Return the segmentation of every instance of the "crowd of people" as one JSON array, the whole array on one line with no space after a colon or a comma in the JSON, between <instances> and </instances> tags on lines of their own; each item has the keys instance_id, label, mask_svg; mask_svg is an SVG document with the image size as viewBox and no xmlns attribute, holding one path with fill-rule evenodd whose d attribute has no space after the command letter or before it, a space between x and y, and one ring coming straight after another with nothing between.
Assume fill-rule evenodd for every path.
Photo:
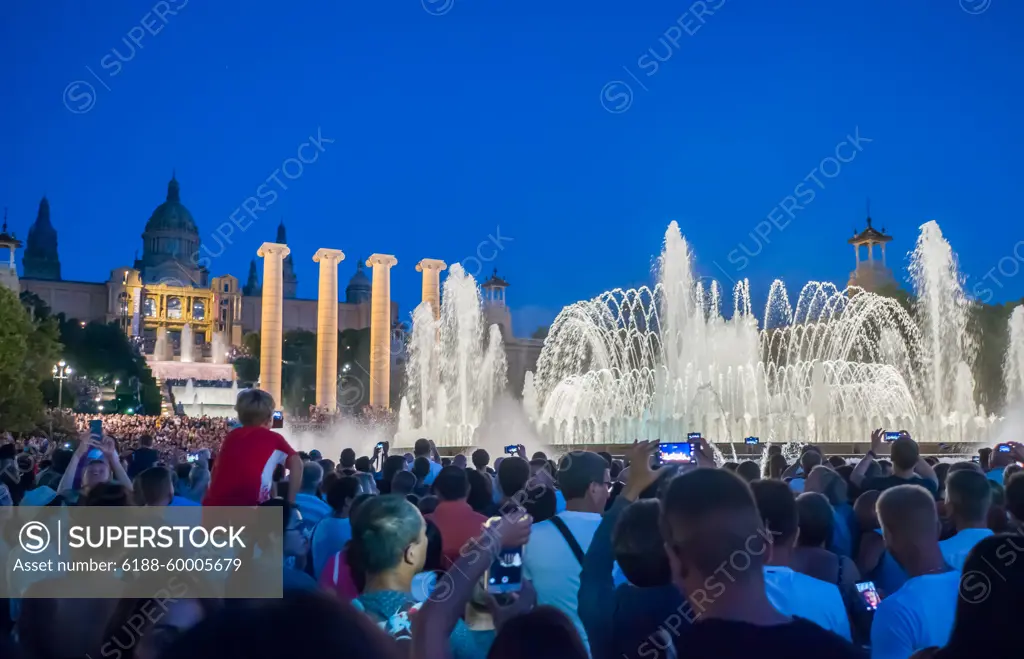
<instances>
[{"instance_id":1,"label":"crowd of people","mask_svg":"<svg viewBox=\"0 0 1024 659\"><path fill-rule=\"evenodd\" d=\"M217 450L231 428L228 418L206 416L190 417L182 415L160 416L144 415L110 414L99 417L91 414L75 414L75 425L80 434L88 432L91 419L101 418L105 434L129 445L137 444L143 437L152 438L153 446L158 450L170 453L180 453L202 449Z\"/></svg>"},{"instance_id":2,"label":"crowd of people","mask_svg":"<svg viewBox=\"0 0 1024 659\"><path fill-rule=\"evenodd\" d=\"M657 442L636 442L621 459L604 452L573 451L556 459L522 446L500 458L481 450L442 458L431 440L419 439L410 453L393 454L385 441L366 457L347 447L337 456L297 452L271 427L275 401L254 388L238 395L238 426L216 447L177 463L157 448L158 429L134 416L115 424L104 418L104 437L90 436L86 426L77 446L40 453L39 445L8 443L0 448L1 497L6 505L271 506L280 510L283 556L281 600L176 599L162 602L163 616L139 616L153 601L132 599L85 606L74 600L32 598L33 582L1 612L0 656L30 659L112 656L152 659L342 655L429 659L583 659L790 656L822 658L935 659L1020 656L1013 625L1024 604L1024 474L1024 445L1008 444L955 464L921 457L916 441L905 432L890 443L876 430L869 451L854 463L806 445L793 465L773 446L763 461L717 463L706 439L694 443L692 464L663 463ZM131 643L119 641L126 628L133 630Z\"/></svg>"}]
</instances>

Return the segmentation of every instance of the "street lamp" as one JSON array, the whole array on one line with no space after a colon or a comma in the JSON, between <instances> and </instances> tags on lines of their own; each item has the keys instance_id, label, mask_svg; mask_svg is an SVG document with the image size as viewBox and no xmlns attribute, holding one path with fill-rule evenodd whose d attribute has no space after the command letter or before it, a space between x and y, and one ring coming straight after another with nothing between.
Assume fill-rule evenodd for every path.
<instances>
[{"instance_id":1,"label":"street lamp","mask_svg":"<svg viewBox=\"0 0 1024 659\"><path fill-rule=\"evenodd\" d=\"M72 373L72 369L62 358L52 369L52 378L58 381L58 410L62 409L62 392L63 382L68 379ZM49 427L51 438L52 436L53 417L51 413Z\"/></svg>"}]
</instances>

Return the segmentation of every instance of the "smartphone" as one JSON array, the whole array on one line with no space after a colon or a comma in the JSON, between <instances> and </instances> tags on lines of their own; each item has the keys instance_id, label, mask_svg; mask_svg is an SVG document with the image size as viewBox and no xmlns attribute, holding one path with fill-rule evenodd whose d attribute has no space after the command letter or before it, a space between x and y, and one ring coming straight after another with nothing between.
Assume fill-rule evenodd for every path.
<instances>
[{"instance_id":1,"label":"smartphone","mask_svg":"<svg viewBox=\"0 0 1024 659\"><path fill-rule=\"evenodd\" d=\"M98 439L102 439L103 435L102 424L102 419L94 419L89 421L89 428L90 434L93 438Z\"/></svg>"},{"instance_id":2,"label":"smartphone","mask_svg":"<svg viewBox=\"0 0 1024 659\"><path fill-rule=\"evenodd\" d=\"M283 428L283 412L279 411L274 411L272 419L272 428Z\"/></svg>"},{"instance_id":3,"label":"smartphone","mask_svg":"<svg viewBox=\"0 0 1024 659\"><path fill-rule=\"evenodd\" d=\"M385 444L384 442L379 442L376 444L376 448L379 449L383 449Z\"/></svg>"},{"instance_id":4,"label":"smartphone","mask_svg":"<svg viewBox=\"0 0 1024 659\"><path fill-rule=\"evenodd\" d=\"M900 438L901 432L887 431L884 434L884 442L893 442Z\"/></svg>"},{"instance_id":5,"label":"smartphone","mask_svg":"<svg viewBox=\"0 0 1024 659\"><path fill-rule=\"evenodd\" d=\"M198 453L193 452L189 452L186 457L186 459L188 463L192 463L196 462L199 458L199 457Z\"/></svg>"},{"instance_id":6,"label":"smartphone","mask_svg":"<svg viewBox=\"0 0 1024 659\"><path fill-rule=\"evenodd\" d=\"M702 437L701 432L690 432L687 436L688 440L692 442L698 442Z\"/></svg>"},{"instance_id":7,"label":"smartphone","mask_svg":"<svg viewBox=\"0 0 1024 659\"><path fill-rule=\"evenodd\" d=\"M755 445L759 444L759 438L757 437L749 437L745 438L745 444L751 445Z\"/></svg>"},{"instance_id":8,"label":"smartphone","mask_svg":"<svg viewBox=\"0 0 1024 659\"><path fill-rule=\"evenodd\" d=\"M684 442L680 443L663 443L659 445L658 456L660 464L689 464L693 463L693 443L689 442Z\"/></svg>"},{"instance_id":9,"label":"smartphone","mask_svg":"<svg viewBox=\"0 0 1024 659\"><path fill-rule=\"evenodd\" d=\"M511 456L519 456L519 447L516 445L507 445L504 449L505 454Z\"/></svg>"},{"instance_id":10,"label":"smartphone","mask_svg":"<svg viewBox=\"0 0 1024 659\"><path fill-rule=\"evenodd\" d=\"M972 457L972 461L975 463L980 463L980 457L979 455L975 455L973 456Z\"/></svg>"},{"instance_id":11,"label":"smartphone","mask_svg":"<svg viewBox=\"0 0 1024 659\"><path fill-rule=\"evenodd\" d=\"M1011 446L1007 443L1002 443L997 445L996 450L1001 453L1011 453Z\"/></svg>"},{"instance_id":12,"label":"smartphone","mask_svg":"<svg viewBox=\"0 0 1024 659\"><path fill-rule=\"evenodd\" d=\"M72 443L70 442L65 442L62 444L62 448L65 449L71 449L72 447Z\"/></svg>"},{"instance_id":13,"label":"smartphone","mask_svg":"<svg viewBox=\"0 0 1024 659\"><path fill-rule=\"evenodd\" d=\"M876 610L881 599L873 581L856 582L856 588L862 599L865 610L872 611Z\"/></svg>"},{"instance_id":14,"label":"smartphone","mask_svg":"<svg viewBox=\"0 0 1024 659\"><path fill-rule=\"evenodd\" d=\"M487 592L493 594L499 594L520 591L522 586L522 564L521 547L503 549L496 559L492 563L488 572L487 587Z\"/></svg>"}]
</instances>

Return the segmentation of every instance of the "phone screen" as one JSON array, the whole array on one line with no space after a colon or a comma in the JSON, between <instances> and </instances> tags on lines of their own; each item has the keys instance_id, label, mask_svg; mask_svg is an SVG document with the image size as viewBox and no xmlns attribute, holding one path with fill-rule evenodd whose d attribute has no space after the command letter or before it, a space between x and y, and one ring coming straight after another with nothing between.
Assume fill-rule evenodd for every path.
<instances>
[{"instance_id":1,"label":"phone screen","mask_svg":"<svg viewBox=\"0 0 1024 659\"><path fill-rule=\"evenodd\" d=\"M688 442L681 443L663 443L659 445L659 462L662 464L689 464L693 462L693 444Z\"/></svg>"},{"instance_id":2,"label":"phone screen","mask_svg":"<svg viewBox=\"0 0 1024 659\"><path fill-rule=\"evenodd\" d=\"M887 431L884 436L885 442L893 442L900 438L901 434L900 432L895 432Z\"/></svg>"},{"instance_id":3,"label":"phone screen","mask_svg":"<svg viewBox=\"0 0 1024 659\"><path fill-rule=\"evenodd\" d=\"M688 440L692 441L696 441L700 440L702 436L700 432L690 432L687 436Z\"/></svg>"},{"instance_id":4,"label":"phone screen","mask_svg":"<svg viewBox=\"0 0 1024 659\"><path fill-rule=\"evenodd\" d=\"M1011 446L1008 444L1003 443L1005 444L999 444L997 447L998 452L1004 453L1008 453L1011 452Z\"/></svg>"},{"instance_id":5,"label":"phone screen","mask_svg":"<svg viewBox=\"0 0 1024 659\"><path fill-rule=\"evenodd\" d=\"M759 438L757 437L748 437L744 439L746 444L754 445L759 444Z\"/></svg>"},{"instance_id":6,"label":"phone screen","mask_svg":"<svg viewBox=\"0 0 1024 659\"><path fill-rule=\"evenodd\" d=\"M505 548L492 563L488 572L487 589L488 593L497 594L519 591L521 587L522 573L521 547Z\"/></svg>"},{"instance_id":7,"label":"phone screen","mask_svg":"<svg viewBox=\"0 0 1024 659\"><path fill-rule=\"evenodd\" d=\"M187 462L192 463L196 462L198 459L198 455L199 454L191 452L187 454L186 458Z\"/></svg>"},{"instance_id":8,"label":"phone screen","mask_svg":"<svg viewBox=\"0 0 1024 659\"><path fill-rule=\"evenodd\" d=\"M94 419L89 422L90 435L97 439L102 438L103 433L102 426L102 419Z\"/></svg>"},{"instance_id":9,"label":"phone screen","mask_svg":"<svg viewBox=\"0 0 1024 659\"><path fill-rule=\"evenodd\" d=\"M504 450L505 454L511 456L519 456L519 447L516 445L507 445Z\"/></svg>"},{"instance_id":10,"label":"phone screen","mask_svg":"<svg viewBox=\"0 0 1024 659\"><path fill-rule=\"evenodd\" d=\"M283 428L283 413L280 411L276 411L273 413L272 424L271 428Z\"/></svg>"},{"instance_id":11,"label":"phone screen","mask_svg":"<svg viewBox=\"0 0 1024 659\"><path fill-rule=\"evenodd\" d=\"M856 587L861 597L866 609L872 611L876 610L881 598L877 590L873 581L857 582Z\"/></svg>"}]
</instances>

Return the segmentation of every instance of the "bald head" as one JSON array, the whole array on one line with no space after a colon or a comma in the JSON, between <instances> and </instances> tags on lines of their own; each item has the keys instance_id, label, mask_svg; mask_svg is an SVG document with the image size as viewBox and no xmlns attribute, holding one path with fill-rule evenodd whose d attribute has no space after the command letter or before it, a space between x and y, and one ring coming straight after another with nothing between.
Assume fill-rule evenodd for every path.
<instances>
[{"instance_id":1,"label":"bald head","mask_svg":"<svg viewBox=\"0 0 1024 659\"><path fill-rule=\"evenodd\" d=\"M939 521L934 498L925 488L915 485L901 485L885 490L879 497L877 503L877 512L886 545L899 559L898 553L908 547L938 544Z\"/></svg>"}]
</instances>

